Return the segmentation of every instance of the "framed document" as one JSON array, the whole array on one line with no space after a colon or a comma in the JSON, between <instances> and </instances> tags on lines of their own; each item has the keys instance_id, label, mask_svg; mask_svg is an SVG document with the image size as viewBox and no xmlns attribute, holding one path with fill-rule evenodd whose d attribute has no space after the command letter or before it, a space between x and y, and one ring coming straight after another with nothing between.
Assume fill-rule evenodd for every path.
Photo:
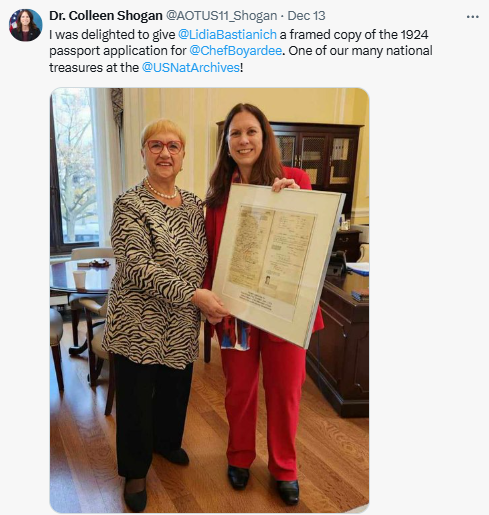
<instances>
[{"instance_id":1,"label":"framed document","mask_svg":"<svg viewBox=\"0 0 489 515\"><path fill-rule=\"evenodd\" d=\"M234 316L283 339L304 348L308 347L319 300L345 197L342 193L284 189L279 193L272 192L271 187L239 184L232 184L229 197L212 290L222 299L226 307Z\"/></svg>"}]
</instances>

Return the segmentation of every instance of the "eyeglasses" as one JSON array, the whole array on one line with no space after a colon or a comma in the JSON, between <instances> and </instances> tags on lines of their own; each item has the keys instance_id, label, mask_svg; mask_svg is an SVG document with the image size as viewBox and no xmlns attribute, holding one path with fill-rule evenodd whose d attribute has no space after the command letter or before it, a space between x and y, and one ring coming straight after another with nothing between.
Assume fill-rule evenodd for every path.
<instances>
[{"instance_id":1,"label":"eyeglasses","mask_svg":"<svg viewBox=\"0 0 489 515\"><path fill-rule=\"evenodd\" d=\"M156 154L160 154L163 150L165 146L166 146L169 153L173 155L178 153L182 150L183 146L182 142L178 141L171 141L167 143L164 143L158 140L149 140L147 143L149 149L151 153Z\"/></svg>"}]
</instances>

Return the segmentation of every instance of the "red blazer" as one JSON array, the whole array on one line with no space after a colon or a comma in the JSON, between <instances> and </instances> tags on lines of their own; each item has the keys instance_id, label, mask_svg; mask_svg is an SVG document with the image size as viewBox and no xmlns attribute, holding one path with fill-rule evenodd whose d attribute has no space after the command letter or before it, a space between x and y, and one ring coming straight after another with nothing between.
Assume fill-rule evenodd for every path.
<instances>
[{"instance_id":1,"label":"red blazer","mask_svg":"<svg viewBox=\"0 0 489 515\"><path fill-rule=\"evenodd\" d=\"M222 205L216 208L207 208L205 222L209 259L203 283L203 288L210 289L212 288L213 281L217 260L227 206L227 199ZM289 179L293 179L302 189L312 190L308 175L302 170L295 168L283 167L284 176ZM313 332L324 328L324 324L319 306L313 327Z\"/></svg>"}]
</instances>

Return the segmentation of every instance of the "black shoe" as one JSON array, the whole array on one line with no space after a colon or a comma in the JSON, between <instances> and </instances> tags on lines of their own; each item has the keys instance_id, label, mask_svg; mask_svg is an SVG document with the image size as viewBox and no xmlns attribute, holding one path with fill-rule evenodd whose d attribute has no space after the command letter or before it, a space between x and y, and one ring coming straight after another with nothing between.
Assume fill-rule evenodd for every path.
<instances>
[{"instance_id":1,"label":"black shoe","mask_svg":"<svg viewBox=\"0 0 489 515\"><path fill-rule=\"evenodd\" d=\"M249 469L245 468L236 467L229 465L228 468L228 477L233 488L237 490L243 490L247 485L249 478Z\"/></svg>"},{"instance_id":2,"label":"black shoe","mask_svg":"<svg viewBox=\"0 0 489 515\"><path fill-rule=\"evenodd\" d=\"M299 501L299 485L297 480L293 481L281 481L277 480L277 488L280 496L284 502L288 505L296 505Z\"/></svg>"},{"instance_id":3,"label":"black shoe","mask_svg":"<svg viewBox=\"0 0 489 515\"><path fill-rule=\"evenodd\" d=\"M189 465L189 458L186 452L183 448L180 448L175 450L158 451L163 457L172 463L180 465Z\"/></svg>"},{"instance_id":4,"label":"black shoe","mask_svg":"<svg viewBox=\"0 0 489 515\"><path fill-rule=\"evenodd\" d=\"M127 493L125 487L124 494L124 499L128 507L134 512L140 512L144 510L146 506L147 502L147 495L146 488L139 492L133 493ZM127 486L127 479L126 484Z\"/></svg>"}]
</instances>

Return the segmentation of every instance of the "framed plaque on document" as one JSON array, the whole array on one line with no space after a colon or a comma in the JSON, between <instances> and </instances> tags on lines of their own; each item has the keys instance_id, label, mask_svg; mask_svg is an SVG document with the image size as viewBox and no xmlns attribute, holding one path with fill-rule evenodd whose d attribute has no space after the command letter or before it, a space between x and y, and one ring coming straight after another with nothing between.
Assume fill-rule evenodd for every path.
<instances>
[{"instance_id":1,"label":"framed plaque on document","mask_svg":"<svg viewBox=\"0 0 489 515\"><path fill-rule=\"evenodd\" d=\"M239 184L232 184L229 197L212 290L222 299L226 307L234 316L283 339L304 348L308 347L313 324L345 197L342 193L289 189L285 188L280 193L272 192L271 187Z\"/></svg>"}]
</instances>

